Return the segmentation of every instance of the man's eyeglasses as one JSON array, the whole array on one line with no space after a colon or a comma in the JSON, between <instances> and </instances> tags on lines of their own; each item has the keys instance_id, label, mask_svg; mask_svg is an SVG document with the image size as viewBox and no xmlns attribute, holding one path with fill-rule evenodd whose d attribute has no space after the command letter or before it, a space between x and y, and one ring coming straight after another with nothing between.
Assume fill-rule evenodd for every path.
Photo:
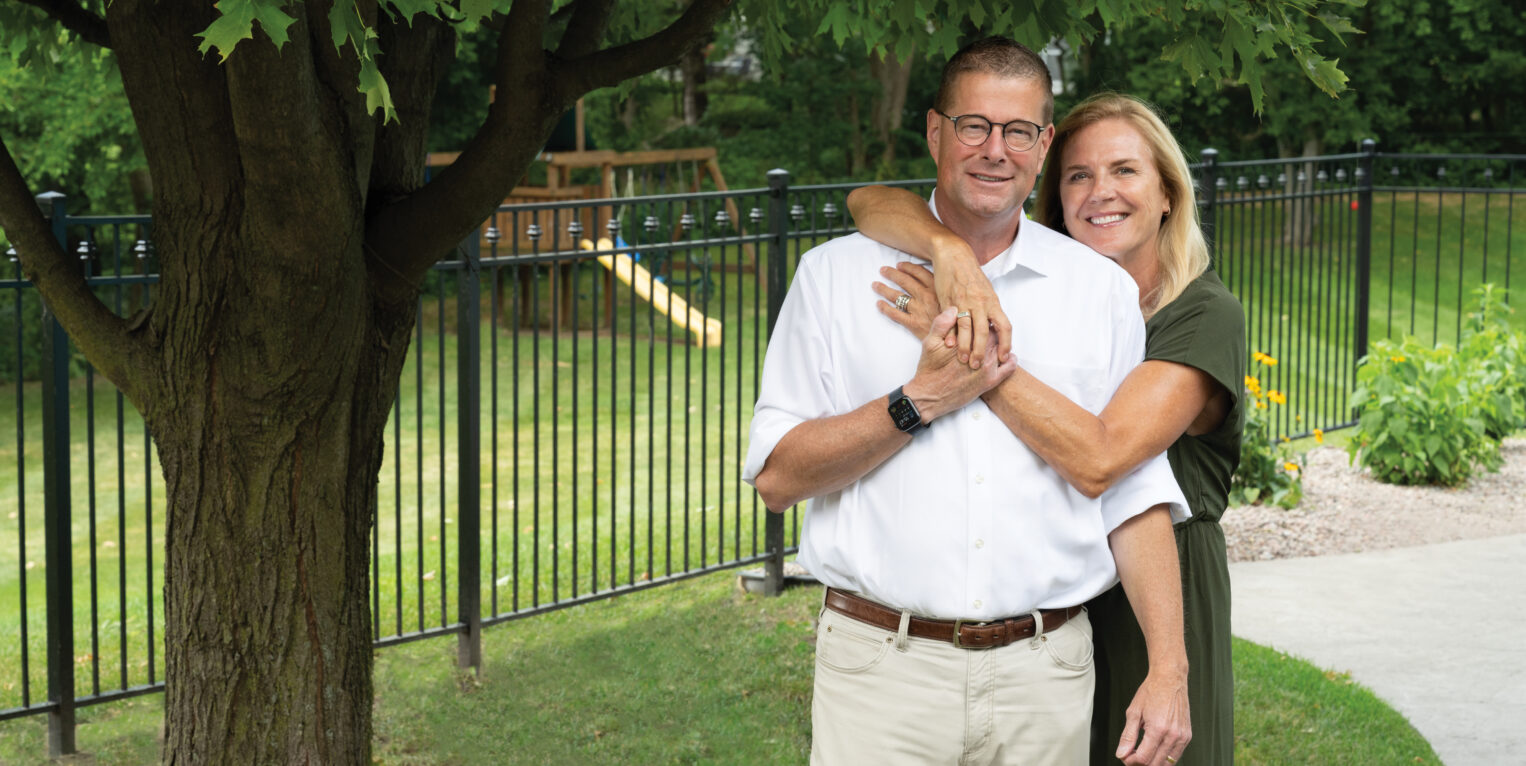
<instances>
[{"instance_id":1,"label":"man's eyeglasses","mask_svg":"<svg viewBox=\"0 0 1526 766\"><path fill-rule=\"evenodd\" d=\"M981 115L969 114L954 116L938 111L940 115L952 121L954 125L955 135L961 143L971 146L979 146L985 143L994 127L1000 127L1005 144L1012 150L1020 152L1029 150L1037 143L1042 131L1041 126L1025 120L1014 120L1004 123L994 123Z\"/></svg>"}]
</instances>

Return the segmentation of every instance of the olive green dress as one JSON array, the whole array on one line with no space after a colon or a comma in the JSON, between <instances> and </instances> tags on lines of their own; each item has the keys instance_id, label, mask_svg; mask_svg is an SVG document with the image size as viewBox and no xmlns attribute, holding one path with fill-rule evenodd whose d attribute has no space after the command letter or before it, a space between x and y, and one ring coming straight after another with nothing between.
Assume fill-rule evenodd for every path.
<instances>
[{"instance_id":1,"label":"olive green dress","mask_svg":"<svg viewBox=\"0 0 1526 766\"><path fill-rule=\"evenodd\" d=\"M1169 462L1192 511L1192 518L1174 527L1182 579L1192 738L1177 766L1227 765L1233 761L1233 689L1230 624L1230 590L1224 534L1218 522L1227 504L1231 476L1238 464L1244 420L1243 379L1247 365L1243 308L1211 269L1193 281L1183 293L1147 321L1146 359L1171 361L1203 370L1229 393L1233 405L1220 426L1207 434L1181 436L1167 451ZM1116 751L1125 721L1125 712L1148 670L1145 641L1121 586L1116 586L1088 603L1096 651L1097 680L1092 731L1091 763L1117 765Z\"/></svg>"}]
</instances>

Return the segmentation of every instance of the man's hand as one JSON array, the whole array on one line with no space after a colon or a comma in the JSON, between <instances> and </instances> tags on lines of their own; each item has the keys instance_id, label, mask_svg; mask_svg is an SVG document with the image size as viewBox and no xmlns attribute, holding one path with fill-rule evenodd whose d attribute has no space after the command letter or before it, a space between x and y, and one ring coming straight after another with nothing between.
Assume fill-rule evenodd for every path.
<instances>
[{"instance_id":1,"label":"man's hand","mask_svg":"<svg viewBox=\"0 0 1526 766\"><path fill-rule=\"evenodd\" d=\"M946 343L945 339L954 326L957 310L950 306L935 317L927 334L924 338L916 375L903 388L903 392L913 399L924 420L930 421L961 408L1011 375L1016 368L1016 360L1010 357L1006 362L997 362L995 346L987 346L982 365L968 367L959 361L957 351Z\"/></svg>"},{"instance_id":2,"label":"man's hand","mask_svg":"<svg viewBox=\"0 0 1526 766\"><path fill-rule=\"evenodd\" d=\"M919 338L927 336L936 317L942 309L934 292L932 272L921 266L910 262L902 262L896 268L882 267L880 271L882 276L894 283L900 290L880 282L873 282L872 287L882 300L876 304L880 312ZM951 332L945 335L945 345L953 349L956 344L956 335ZM905 310L896 307L896 302L903 293L908 296ZM957 319L956 324L966 321Z\"/></svg>"},{"instance_id":3,"label":"man's hand","mask_svg":"<svg viewBox=\"0 0 1526 766\"><path fill-rule=\"evenodd\" d=\"M1191 738L1191 726L1189 713L1186 672L1167 672L1157 673L1152 671L1140 687L1126 711L1126 721L1116 756L1129 766L1171 766L1181 755Z\"/></svg>"}]
</instances>

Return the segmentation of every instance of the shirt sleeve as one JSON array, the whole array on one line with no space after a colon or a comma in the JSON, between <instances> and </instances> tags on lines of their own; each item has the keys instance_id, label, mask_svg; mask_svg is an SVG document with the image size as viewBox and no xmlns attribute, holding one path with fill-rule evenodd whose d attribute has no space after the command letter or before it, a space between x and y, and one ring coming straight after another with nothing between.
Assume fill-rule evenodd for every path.
<instances>
[{"instance_id":1,"label":"shirt sleeve","mask_svg":"<svg viewBox=\"0 0 1526 766\"><path fill-rule=\"evenodd\" d=\"M748 446L741 478L751 486L780 440L793 428L803 422L833 414L832 381L829 340L823 307L822 288L815 279L812 254L808 253L802 259L792 286L787 294L769 340L764 362L759 392L750 427Z\"/></svg>"},{"instance_id":2,"label":"shirt sleeve","mask_svg":"<svg viewBox=\"0 0 1526 766\"><path fill-rule=\"evenodd\" d=\"M1106 532L1110 533L1125 521L1159 504L1169 504L1173 524L1185 521L1191 514L1184 495L1175 479L1164 451L1118 481L1101 496L1101 512ZM1137 292L1125 291L1115 302L1113 349L1108 374L1108 398L1112 396L1127 375L1142 361L1145 351L1145 327L1143 319L1137 310Z\"/></svg>"}]
</instances>

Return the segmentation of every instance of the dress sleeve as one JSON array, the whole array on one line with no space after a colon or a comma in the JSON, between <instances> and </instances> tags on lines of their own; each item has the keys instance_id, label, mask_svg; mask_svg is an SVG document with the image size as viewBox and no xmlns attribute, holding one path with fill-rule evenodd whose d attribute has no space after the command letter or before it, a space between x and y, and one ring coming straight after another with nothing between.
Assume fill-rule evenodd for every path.
<instances>
[{"instance_id":1,"label":"dress sleeve","mask_svg":"<svg viewBox=\"0 0 1526 766\"><path fill-rule=\"evenodd\" d=\"M1179 363L1202 370L1222 386L1231 397L1231 412L1237 411L1242 403L1246 365L1244 344L1245 330L1244 312L1237 299L1219 284L1215 277L1210 284L1194 285L1194 290L1169 304L1150 320L1145 359Z\"/></svg>"}]
</instances>

